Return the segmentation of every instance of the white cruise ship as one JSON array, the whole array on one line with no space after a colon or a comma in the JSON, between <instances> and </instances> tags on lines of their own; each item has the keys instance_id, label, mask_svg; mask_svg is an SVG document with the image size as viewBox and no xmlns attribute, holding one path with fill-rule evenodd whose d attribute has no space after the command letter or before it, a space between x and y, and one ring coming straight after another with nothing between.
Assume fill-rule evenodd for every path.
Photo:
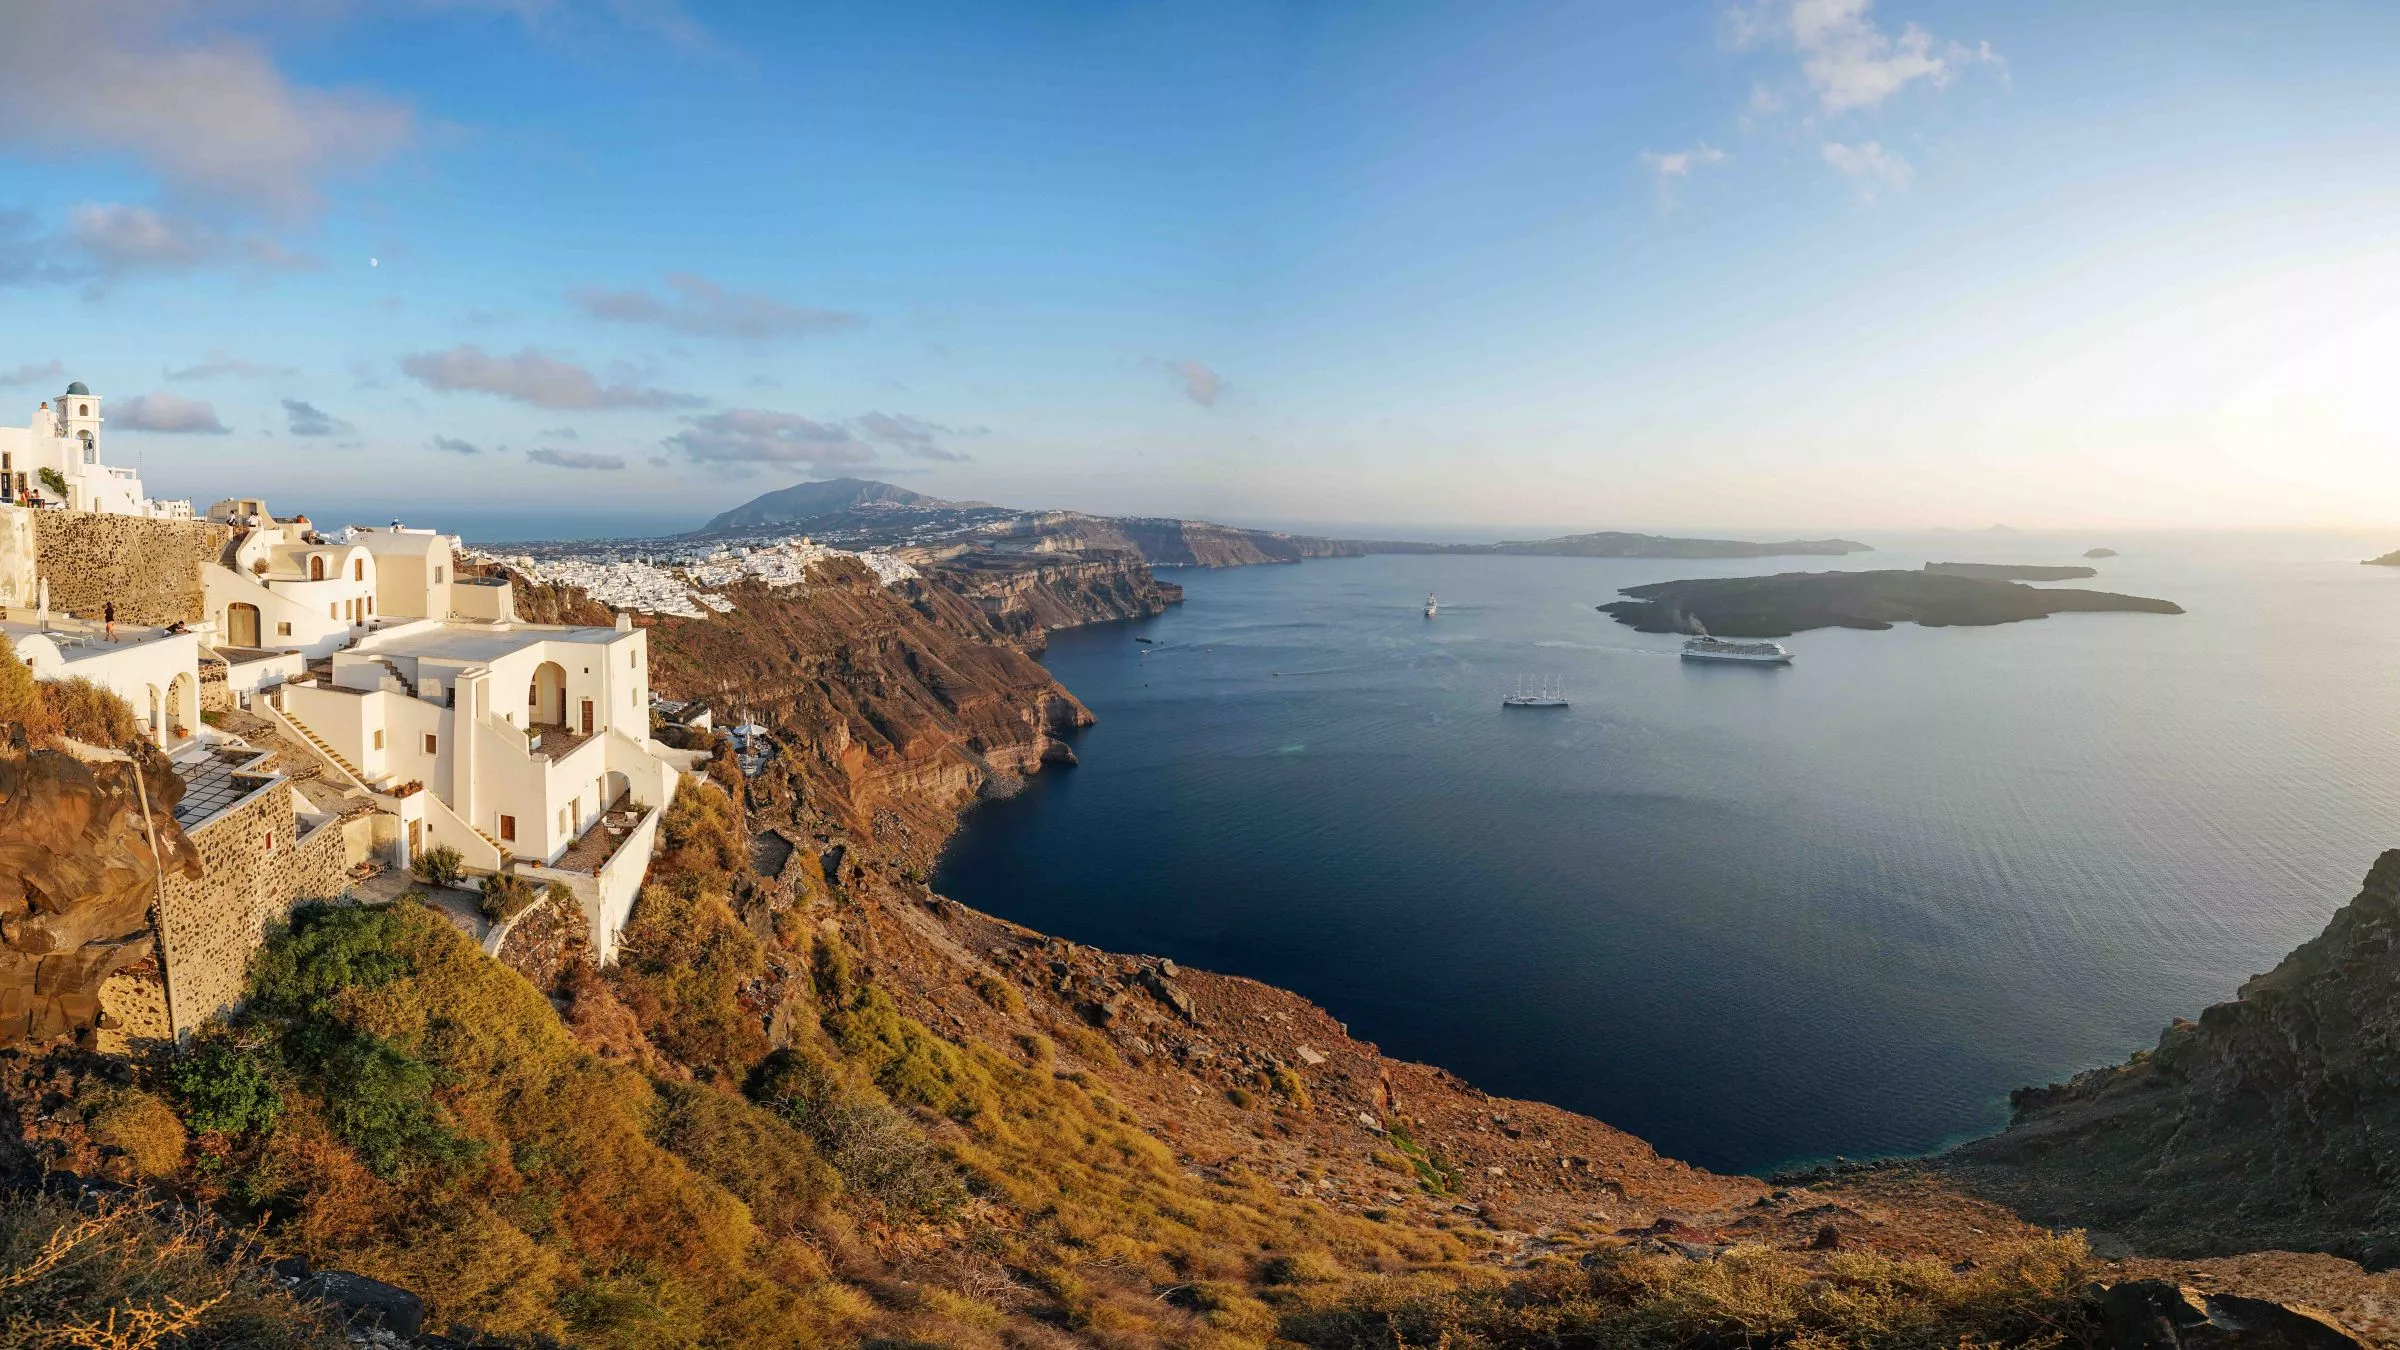
<instances>
[{"instance_id":1,"label":"white cruise ship","mask_svg":"<svg viewBox=\"0 0 2400 1350\"><path fill-rule=\"evenodd\" d=\"M1529 690L1521 679L1516 691L1503 697L1502 705L1507 708L1564 708L1569 706L1563 691L1563 680L1554 683L1546 679L1535 688Z\"/></svg>"},{"instance_id":2,"label":"white cruise ship","mask_svg":"<svg viewBox=\"0 0 2400 1350\"><path fill-rule=\"evenodd\" d=\"M1704 633L1687 639L1681 652L1683 660L1756 664L1787 665L1794 659L1789 651L1775 641L1743 641L1722 639Z\"/></svg>"}]
</instances>

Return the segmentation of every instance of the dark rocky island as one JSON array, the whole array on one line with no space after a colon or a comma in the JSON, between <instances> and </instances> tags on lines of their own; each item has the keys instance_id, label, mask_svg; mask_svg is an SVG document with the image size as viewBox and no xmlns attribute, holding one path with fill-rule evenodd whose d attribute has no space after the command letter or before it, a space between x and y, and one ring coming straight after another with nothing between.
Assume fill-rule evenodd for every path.
<instances>
[{"instance_id":1,"label":"dark rocky island","mask_svg":"<svg viewBox=\"0 0 2400 1350\"><path fill-rule=\"evenodd\" d=\"M1922 571L1875 570L1846 572L1789 573L1760 577L1679 580L1625 588L1627 599L1597 606L1621 622L1646 632L1687 632L1695 619L1717 636L1778 637L1823 626L1881 630L1903 621L1929 626L1984 626L2046 617L2058 612L2129 612L2180 614L2183 608L2166 600L2075 589L2043 590L2006 581Z\"/></svg>"},{"instance_id":2,"label":"dark rocky island","mask_svg":"<svg viewBox=\"0 0 2400 1350\"><path fill-rule=\"evenodd\" d=\"M1939 562L1926 564L1924 570L1929 573L1996 580L2031 581L2051 581L2089 578L2098 575L2095 569L2082 566L2058 566Z\"/></svg>"},{"instance_id":3,"label":"dark rocky island","mask_svg":"<svg viewBox=\"0 0 2400 1350\"><path fill-rule=\"evenodd\" d=\"M2083 557L2094 559L2106 558L2118 556L2118 551L2105 547L2096 547L2084 552Z\"/></svg>"}]
</instances>

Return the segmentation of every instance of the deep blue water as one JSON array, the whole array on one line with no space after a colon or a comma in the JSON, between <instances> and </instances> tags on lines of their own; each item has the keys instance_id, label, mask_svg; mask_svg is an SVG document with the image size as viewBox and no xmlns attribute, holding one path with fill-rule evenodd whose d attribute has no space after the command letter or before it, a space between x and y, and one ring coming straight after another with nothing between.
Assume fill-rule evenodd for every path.
<instances>
[{"instance_id":1,"label":"deep blue water","mask_svg":"<svg viewBox=\"0 0 2400 1350\"><path fill-rule=\"evenodd\" d=\"M1676 660L1674 638L1636 634L1593 610L1621 586L1672 577L1964 559L2071 562L2092 541L1960 535L1839 561L1716 562L1389 557L1177 574L1189 601L1160 619L1057 633L1046 662L1101 718L1076 744L1083 763L972 811L936 879L944 893L1051 933L1266 980L1306 993L1391 1053L1445 1065L1492 1092L1549 1100L1631 1129L1670 1153L1720 1170L1927 1150L2004 1123L2008 1089L2123 1057L2316 932L2400 830L2400 570L2358 566L2398 540L2256 536L2106 539L2127 552L2086 585L2177 599L2187 616L2075 615L1991 628L1806 632L1788 670L1694 667ZM1497 699L1523 674L1564 676L1574 706L1564 713L1503 712Z\"/></svg>"}]
</instances>

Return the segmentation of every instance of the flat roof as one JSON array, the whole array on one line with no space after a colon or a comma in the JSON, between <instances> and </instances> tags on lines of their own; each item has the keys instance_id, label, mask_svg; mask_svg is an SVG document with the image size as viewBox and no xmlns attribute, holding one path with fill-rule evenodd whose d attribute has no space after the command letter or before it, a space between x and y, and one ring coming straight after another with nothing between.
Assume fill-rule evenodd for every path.
<instances>
[{"instance_id":1,"label":"flat roof","mask_svg":"<svg viewBox=\"0 0 2400 1350\"><path fill-rule=\"evenodd\" d=\"M504 628L496 625L448 622L435 629L413 629L370 634L348 650L353 652L481 664L507 656L544 642L571 642L603 646L631 634L612 628L514 624Z\"/></svg>"}]
</instances>

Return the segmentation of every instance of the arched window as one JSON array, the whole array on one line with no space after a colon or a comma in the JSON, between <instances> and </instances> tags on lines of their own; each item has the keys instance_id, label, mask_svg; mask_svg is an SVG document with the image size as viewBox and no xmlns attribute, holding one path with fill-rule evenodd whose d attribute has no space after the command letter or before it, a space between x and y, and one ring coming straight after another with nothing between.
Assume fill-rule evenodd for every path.
<instances>
[{"instance_id":1,"label":"arched window","mask_svg":"<svg viewBox=\"0 0 2400 1350\"><path fill-rule=\"evenodd\" d=\"M77 416L88 416L90 412L90 408L87 402L86 404L79 404L77 408Z\"/></svg>"},{"instance_id":2,"label":"arched window","mask_svg":"<svg viewBox=\"0 0 2400 1350\"><path fill-rule=\"evenodd\" d=\"M325 580L325 563L322 555L312 555L310 561L310 580L315 581Z\"/></svg>"},{"instance_id":3,"label":"arched window","mask_svg":"<svg viewBox=\"0 0 2400 1350\"><path fill-rule=\"evenodd\" d=\"M92 433L87 430L79 433L82 447L83 463L88 464L96 463L96 449Z\"/></svg>"}]
</instances>

